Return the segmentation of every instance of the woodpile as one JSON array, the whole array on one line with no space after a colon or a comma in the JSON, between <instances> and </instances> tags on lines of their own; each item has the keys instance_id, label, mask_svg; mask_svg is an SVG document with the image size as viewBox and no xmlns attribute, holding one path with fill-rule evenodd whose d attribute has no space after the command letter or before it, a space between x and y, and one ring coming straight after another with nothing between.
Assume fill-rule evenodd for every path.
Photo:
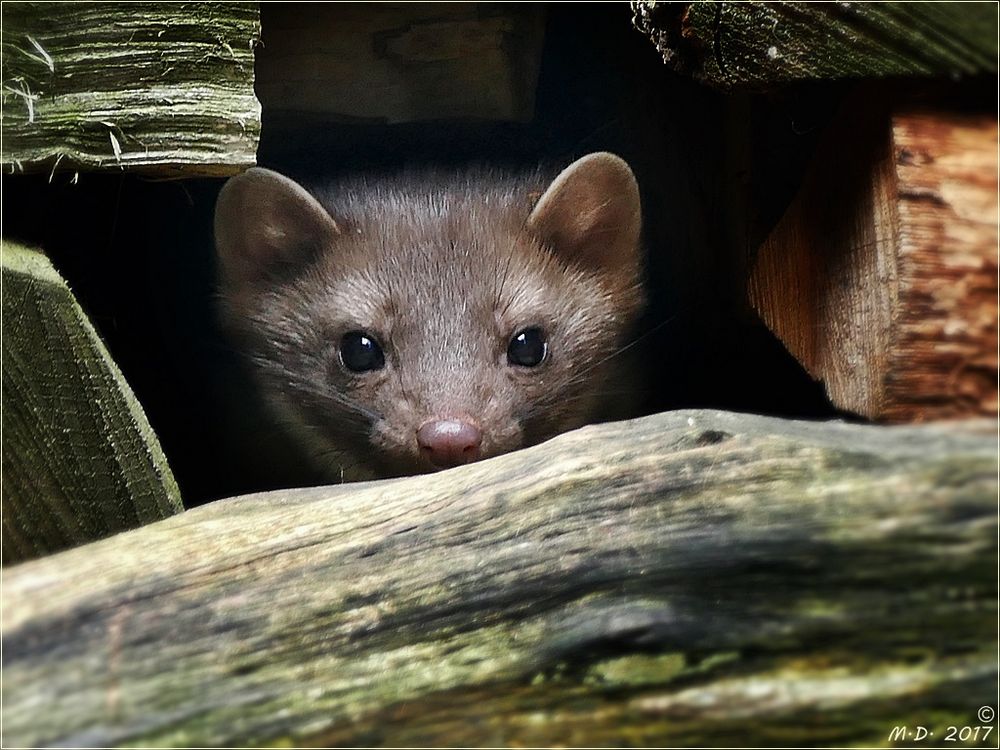
<instances>
[{"instance_id":1,"label":"woodpile","mask_svg":"<svg viewBox=\"0 0 1000 750\"><path fill-rule=\"evenodd\" d=\"M717 112L738 113L711 132L734 136L704 163L726 162L732 179L712 193L713 174L692 182L693 217L725 217L725 227L681 227L706 255L658 267L727 267L717 310L743 312L811 387L854 421L804 421L705 409L675 411L574 431L532 448L429 476L231 497L184 511L160 444L127 382L61 276L43 255L8 240L3 245L3 681L3 742L17 746L884 745L921 725L942 742L949 725L974 727L979 706L995 707L997 567L997 123L994 100L943 95L996 80L997 9L981 3L664 3L635 0L635 21L673 71L720 90ZM488 118L515 128L531 119L543 56L545 9L501 6L270 6L262 13L254 3L206 4L4 4L4 188L45 185L46 173L131 172L153 178L224 177L255 163L261 127L253 63L273 62L256 80L269 116L304 123L447 123L449 118ZM852 89L777 209L748 187L761 154L746 114L757 96L794 96L807 85L824 95ZM646 174L696 163L659 156ZM773 212L758 234L734 219ZM695 133L699 114L686 113L685 127L662 132Z\"/></svg>"}]
</instances>

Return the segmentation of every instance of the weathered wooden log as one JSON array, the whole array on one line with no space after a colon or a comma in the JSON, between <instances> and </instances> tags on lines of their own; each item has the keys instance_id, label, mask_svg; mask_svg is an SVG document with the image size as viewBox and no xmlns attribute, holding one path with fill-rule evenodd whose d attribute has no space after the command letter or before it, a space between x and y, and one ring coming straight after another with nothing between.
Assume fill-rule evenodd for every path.
<instances>
[{"instance_id":1,"label":"weathered wooden log","mask_svg":"<svg viewBox=\"0 0 1000 750\"><path fill-rule=\"evenodd\" d=\"M3 166L7 172L46 170L125 169L157 175L211 176L234 174L255 163L260 127L260 106L254 95L254 47L260 34L258 5L240 2L147 4L82 2L70 4L23 2L3 4Z\"/></svg>"},{"instance_id":2,"label":"weathered wooden log","mask_svg":"<svg viewBox=\"0 0 1000 750\"><path fill-rule=\"evenodd\" d=\"M901 428L791 422L754 416L688 411L578 430L534 448L432 476L276 493L220 501L139 530L6 570L2 592L4 741L16 745L238 745L271 743L369 745L882 744L897 724L975 723L975 710L996 699L997 424L993 422Z\"/></svg>"},{"instance_id":3,"label":"weathered wooden log","mask_svg":"<svg viewBox=\"0 0 1000 750\"><path fill-rule=\"evenodd\" d=\"M2 560L5 565L95 540L169 516L182 510L178 489L156 438L137 400L64 281L41 252L4 242L2 246L2 408L3 441L0 464L3 481Z\"/></svg>"},{"instance_id":4,"label":"weathered wooden log","mask_svg":"<svg viewBox=\"0 0 1000 750\"><path fill-rule=\"evenodd\" d=\"M792 81L899 76L932 76L946 78L997 71L997 13L995 5L971 3L853 2L821 3L797 2L707 2L677 3L654 0L632 0L636 27L650 38L668 65L705 83L727 89L742 88L760 89Z\"/></svg>"},{"instance_id":5,"label":"weathered wooden log","mask_svg":"<svg viewBox=\"0 0 1000 750\"><path fill-rule=\"evenodd\" d=\"M528 121L532 118L544 28L545 6L526 4L350 4L283 4L267 4L263 9L263 43L259 51L257 91L271 118L280 113L302 120L404 122L463 118Z\"/></svg>"},{"instance_id":6,"label":"weathered wooden log","mask_svg":"<svg viewBox=\"0 0 1000 750\"><path fill-rule=\"evenodd\" d=\"M869 102L846 108L819 146L816 160L789 209L759 251L750 281L750 300L772 330L815 378L822 380L832 401L839 407L874 419L901 422L997 414L997 220L997 117L909 107L890 114L883 106Z\"/></svg>"}]
</instances>

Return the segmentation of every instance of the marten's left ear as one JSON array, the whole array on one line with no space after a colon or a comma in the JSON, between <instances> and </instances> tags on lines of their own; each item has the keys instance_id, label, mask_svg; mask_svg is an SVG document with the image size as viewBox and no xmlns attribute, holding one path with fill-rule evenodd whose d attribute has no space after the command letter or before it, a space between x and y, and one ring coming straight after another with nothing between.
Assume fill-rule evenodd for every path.
<instances>
[{"instance_id":1,"label":"marten's left ear","mask_svg":"<svg viewBox=\"0 0 1000 750\"><path fill-rule=\"evenodd\" d=\"M527 226L543 240L553 251L571 263L596 270L606 271L613 270L634 271L640 260L641 207L638 187L631 169L624 160L606 151L583 156L560 173L537 202L528 219Z\"/></svg>"}]
</instances>

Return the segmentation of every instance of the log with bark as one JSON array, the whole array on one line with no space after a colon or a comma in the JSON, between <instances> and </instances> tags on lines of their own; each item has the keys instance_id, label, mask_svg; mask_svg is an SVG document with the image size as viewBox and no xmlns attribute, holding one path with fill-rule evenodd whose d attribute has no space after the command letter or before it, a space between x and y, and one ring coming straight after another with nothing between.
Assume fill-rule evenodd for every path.
<instances>
[{"instance_id":1,"label":"log with bark","mask_svg":"<svg viewBox=\"0 0 1000 750\"><path fill-rule=\"evenodd\" d=\"M42 252L6 242L2 243L3 320L2 353L2 446L0 468L3 480L2 561L6 564L48 554L164 518L182 510L179 492L158 441L138 401L91 324L59 274Z\"/></svg>"},{"instance_id":2,"label":"log with bark","mask_svg":"<svg viewBox=\"0 0 1000 750\"><path fill-rule=\"evenodd\" d=\"M632 0L636 27L650 38L668 65L705 83L727 89L762 89L792 81L903 76L939 77L947 79L997 71L997 10L994 4L974 3L852 2L820 3L798 2L708 2L676 3L657 0Z\"/></svg>"},{"instance_id":3,"label":"log with bark","mask_svg":"<svg viewBox=\"0 0 1000 750\"><path fill-rule=\"evenodd\" d=\"M975 724L975 710L996 700L997 423L890 428L832 423L805 423L726 413L686 411L578 430L531 449L432 476L267 494L220 501L129 533L8 569L2 590L4 743L15 745L542 745L883 744L897 725Z\"/></svg>"},{"instance_id":4,"label":"log with bark","mask_svg":"<svg viewBox=\"0 0 1000 750\"><path fill-rule=\"evenodd\" d=\"M124 169L160 176L218 176L234 174L255 163L260 129L260 106L254 95L254 47L260 34L259 11L255 3L224 2L216 3L62 3L22 2L3 4L3 165L6 172L105 169Z\"/></svg>"},{"instance_id":5,"label":"log with bark","mask_svg":"<svg viewBox=\"0 0 1000 750\"><path fill-rule=\"evenodd\" d=\"M829 397L839 407L873 419L900 422L976 416L996 416L998 407L997 204L997 116L952 110L932 103L896 105L894 111L865 93L848 102L819 145L814 163L788 210L758 252L748 291L753 307L805 368L826 386Z\"/></svg>"}]
</instances>

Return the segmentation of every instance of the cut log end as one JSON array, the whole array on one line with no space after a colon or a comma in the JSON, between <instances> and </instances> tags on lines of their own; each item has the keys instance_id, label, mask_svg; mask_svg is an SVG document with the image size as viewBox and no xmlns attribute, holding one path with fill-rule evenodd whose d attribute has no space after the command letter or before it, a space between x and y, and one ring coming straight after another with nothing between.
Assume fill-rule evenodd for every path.
<instances>
[{"instance_id":1,"label":"cut log end","mask_svg":"<svg viewBox=\"0 0 1000 750\"><path fill-rule=\"evenodd\" d=\"M824 382L831 400L842 409L891 423L997 415L997 125L995 116L902 109L890 115L878 107L859 106L836 122L820 147L817 160L787 212L759 251L749 288L749 299L767 324L814 377Z\"/></svg>"},{"instance_id":2,"label":"cut log end","mask_svg":"<svg viewBox=\"0 0 1000 750\"><path fill-rule=\"evenodd\" d=\"M209 5L133 5L125 13L117 3L48 4L24 2L3 5L5 46L3 144L0 160L6 173L124 170L157 177L224 177L254 164L260 131L261 107L254 94L254 47L260 36L259 8L251 3L222 2Z\"/></svg>"}]
</instances>

